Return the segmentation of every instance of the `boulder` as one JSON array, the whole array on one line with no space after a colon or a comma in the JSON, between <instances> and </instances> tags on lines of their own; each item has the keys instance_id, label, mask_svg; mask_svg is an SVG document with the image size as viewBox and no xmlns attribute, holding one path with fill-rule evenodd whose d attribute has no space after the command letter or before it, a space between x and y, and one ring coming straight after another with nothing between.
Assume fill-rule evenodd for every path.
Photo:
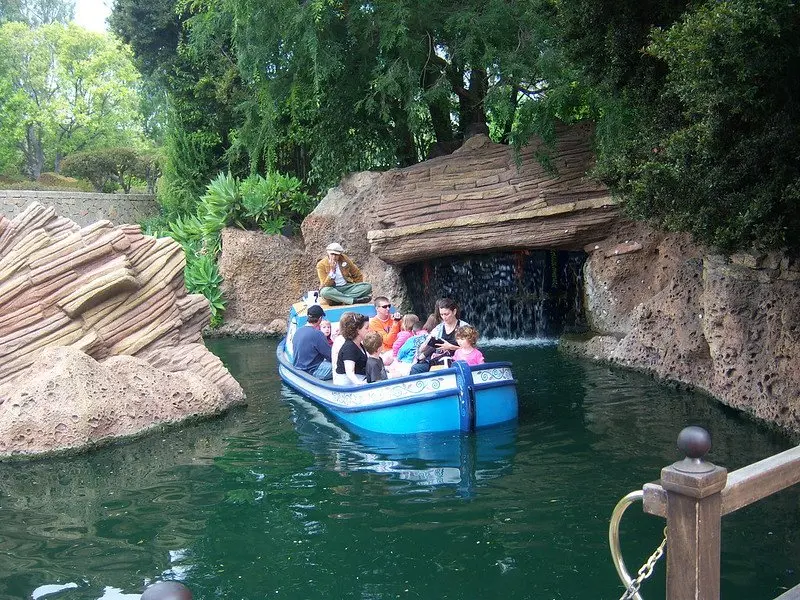
<instances>
[{"instance_id":1,"label":"boulder","mask_svg":"<svg viewBox=\"0 0 800 600\"><path fill-rule=\"evenodd\" d=\"M54 346L41 351L33 364L17 382L0 407L0 455L24 455L86 447L114 438L139 434L159 425L179 422L187 418L220 413L229 406L220 388L204 377L192 376L187 372L169 372L154 368L145 360L131 356L113 356L101 363L76 348Z\"/></svg>"},{"instance_id":2,"label":"boulder","mask_svg":"<svg viewBox=\"0 0 800 600\"><path fill-rule=\"evenodd\" d=\"M202 414L212 414L245 400L243 391L224 366L203 345L201 332L211 319L208 301L201 295L187 295L183 279L184 259L182 248L169 238L144 237L139 227L101 221L83 228L35 202L12 220L0 215L0 441L0 454L33 453L73 448L122 435L136 434L156 424ZM183 389L191 392L177 405L166 391Z\"/></svg>"}]
</instances>

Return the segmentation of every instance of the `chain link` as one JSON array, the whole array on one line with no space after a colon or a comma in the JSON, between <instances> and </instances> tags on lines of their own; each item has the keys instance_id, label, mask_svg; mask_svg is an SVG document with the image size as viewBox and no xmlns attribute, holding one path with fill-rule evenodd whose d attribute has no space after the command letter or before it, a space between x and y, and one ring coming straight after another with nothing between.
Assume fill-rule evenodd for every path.
<instances>
[{"instance_id":1,"label":"chain link","mask_svg":"<svg viewBox=\"0 0 800 600\"><path fill-rule=\"evenodd\" d=\"M637 578L633 580L619 600L630 600L636 596L643 581L650 577L658 560L663 556L665 547L667 542L667 530L665 526L663 540L653 553L639 570Z\"/></svg>"}]
</instances>

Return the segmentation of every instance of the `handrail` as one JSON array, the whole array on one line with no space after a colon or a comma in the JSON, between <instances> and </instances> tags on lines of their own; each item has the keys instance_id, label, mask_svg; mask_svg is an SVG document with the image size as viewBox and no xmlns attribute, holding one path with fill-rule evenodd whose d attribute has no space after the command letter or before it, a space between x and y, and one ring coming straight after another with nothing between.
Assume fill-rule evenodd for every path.
<instances>
[{"instance_id":1,"label":"handrail","mask_svg":"<svg viewBox=\"0 0 800 600\"><path fill-rule=\"evenodd\" d=\"M619 577L626 589L630 589L634 581L627 569L621 551L619 537L619 525L625 511L633 502L642 500L642 491L638 490L630 493L625 496L618 502L613 511L609 528L609 543L612 556L612 560ZM637 591L634 595L629 597L635 600L643 600Z\"/></svg>"},{"instance_id":2,"label":"handrail","mask_svg":"<svg viewBox=\"0 0 800 600\"><path fill-rule=\"evenodd\" d=\"M726 485L721 492L722 502L721 515L729 514L800 482L800 445L744 467L728 474ZM646 513L667 518L667 494L659 482L647 483L643 488L643 508Z\"/></svg>"},{"instance_id":3,"label":"handrail","mask_svg":"<svg viewBox=\"0 0 800 600\"><path fill-rule=\"evenodd\" d=\"M722 490L722 515L728 514L800 482L800 447L795 447L732 472L728 476L726 487Z\"/></svg>"},{"instance_id":4,"label":"handrail","mask_svg":"<svg viewBox=\"0 0 800 600\"><path fill-rule=\"evenodd\" d=\"M728 474L726 470L703 459L711 447L710 434L699 427L686 427L678 436L678 446L687 457L662 469L660 481L645 484L641 490L644 512L667 518L667 561L666 600L684 600L688 598L701 598L705 600L720 600L721 517L754 503L800 482L800 447L793 448L744 467ZM777 600L800 600L800 585L780 596Z\"/></svg>"}]
</instances>

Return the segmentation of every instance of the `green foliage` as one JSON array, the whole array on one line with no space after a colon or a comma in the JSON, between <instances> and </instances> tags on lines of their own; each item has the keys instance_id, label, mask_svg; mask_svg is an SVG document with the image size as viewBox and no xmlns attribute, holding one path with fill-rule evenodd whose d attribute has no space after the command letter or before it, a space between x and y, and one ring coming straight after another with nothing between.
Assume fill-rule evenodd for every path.
<instances>
[{"instance_id":1,"label":"green foliage","mask_svg":"<svg viewBox=\"0 0 800 600\"><path fill-rule=\"evenodd\" d=\"M298 226L302 220L315 206L315 200L301 189L303 183L297 178L272 172L267 178L257 174L251 175L241 183L240 189L241 197L241 217L246 227L256 226L268 234L280 234L287 224Z\"/></svg>"},{"instance_id":2,"label":"green foliage","mask_svg":"<svg viewBox=\"0 0 800 600\"><path fill-rule=\"evenodd\" d=\"M210 246L214 254L218 253L220 242L219 236L222 229L234 221L240 207L239 182L230 174L221 173L208 185L207 190L198 207L197 214L205 240Z\"/></svg>"},{"instance_id":3,"label":"green foliage","mask_svg":"<svg viewBox=\"0 0 800 600\"><path fill-rule=\"evenodd\" d=\"M204 235L203 224L197 216L182 216L180 215L173 220L168 222L167 234L183 246L187 253L194 252L199 252L203 245Z\"/></svg>"},{"instance_id":4,"label":"green foliage","mask_svg":"<svg viewBox=\"0 0 800 600\"><path fill-rule=\"evenodd\" d=\"M137 180L146 180L153 175L155 157L152 153L141 153L132 148L126 147L109 147L74 153L66 157L62 162L62 171L67 175L87 179L94 187L95 191L102 192L114 191L120 186L125 193L129 193L132 185Z\"/></svg>"},{"instance_id":5,"label":"green foliage","mask_svg":"<svg viewBox=\"0 0 800 600\"><path fill-rule=\"evenodd\" d=\"M169 231L170 227L170 223L163 214L159 214L159 215L142 220L140 224L142 231L145 235L156 237L166 237L170 236Z\"/></svg>"},{"instance_id":6,"label":"green foliage","mask_svg":"<svg viewBox=\"0 0 800 600\"><path fill-rule=\"evenodd\" d=\"M7 163L0 166L4 171L11 163L17 163L32 180L45 170L59 171L61 157L73 152L104 146L118 145L135 146L140 140L137 94L138 75L132 62L129 49L108 36L90 32L73 24L50 23L33 28L23 23L13 22L0 25L0 98L0 121L3 125L3 134L0 138L0 159Z\"/></svg>"},{"instance_id":7,"label":"green foliage","mask_svg":"<svg viewBox=\"0 0 800 600\"><path fill-rule=\"evenodd\" d=\"M732 0L620 0L614 3L591 0L403 0L375 3L275 0L265 5L259 0L157 0L144 6L134 0L117 0L112 21L117 32L132 45L139 65L166 94L169 109L164 122L165 158L158 196L167 214L196 214L208 180L224 170L237 182L237 190L202 209L206 230L232 223L278 232L305 212L274 200L266 182L255 177L237 181L248 173L284 171L318 188L337 183L344 172L404 166L423 159L430 150L453 150L463 135L485 126L494 140L524 146L534 134L553 144L556 123L589 120L595 125L596 174L623 200L630 216L694 234L702 241L730 250L753 245L798 247L798 122L799 8L795 2ZM8 123L15 123L19 104L5 102ZM19 162L22 155L0 150L0 161Z\"/></svg>"},{"instance_id":8,"label":"green foliage","mask_svg":"<svg viewBox=\"0 0 800 600\"><path fill-rule=\"evenodd\" d=\"M800 107L800 80L796 74L800 58L800 9L795 5L773 0L753 4L745 0L732 0L699 5L685 12L679 21L667 28L654 30L647 54L663 62L667 69L658 100L640 114L654 125L628 133L631 142L616 167L609 170L633 217L651 220L668 229L691 232L702 241L727 252L754 246L764 248L799 247L800 213L797 193L800 181L800 121L796 118ZM614 152L603 158L607 165Z\"/></svg>"},{"instance_id":9,"label":"green foliage","mask_svg":"<svg viewBox=\"0 0 800 600\"><path fill-rule=\"evenodd\" d=\"M163 140L164 148L158 192L159 203L167 216L194 213L208 181L221 170L230 170L238 176L249 170L246 162L237 161L237 153L231 152L238 118L237 107L246 97L242 91L230 41L232 26L226 19L225 3L217 3L211 17L201 3L179 3L175 0L156 0L144 4L136 0L116 0L109 22L113 31L133 48L135 59L145 78L141 103L152 110L154 118L145 122L145 130L153 139Z\"/></svg>"},{"instance_id":10,"label":"green foliage","mask_svg":"<svg viewBox=\"0 0 800 600\"><path fill-rule=\"evenodd\" d=\"M187 255L187 261L184 274L186 287L189 292L203 294L209 301L212 317L211 322L212 328L222 323L222 315L226 306L220 287L223 281L214 258L211 254L195 254L191 256Z\"/></svg>"},{"instance_id":11,"label":"green foliage","mask_svg":"<svg viewBox=\"0 0 800 600\"><path fill-rule=\"evenodd\" d=\"M0 0L0 23L11 21L18 21L26 23L33 27L57 22L65 24L73 20L75 9L75 0Z\"/></svg>"}]
</instances>

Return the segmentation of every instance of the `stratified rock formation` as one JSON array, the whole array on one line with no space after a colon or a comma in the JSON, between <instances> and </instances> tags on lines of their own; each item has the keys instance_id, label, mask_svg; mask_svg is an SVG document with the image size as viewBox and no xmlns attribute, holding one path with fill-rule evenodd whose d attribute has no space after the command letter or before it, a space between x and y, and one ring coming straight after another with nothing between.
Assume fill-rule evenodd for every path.
<instances>
[{"instance_id":1,"label":"stratified rock formation","mask_svg":"<svg viewBox=\"0 0 800 600\"><path fill-rule=\"evenodd\" d=\"M439 157L404 169L390 171L382 176L372 208L377 223L368 233L371 250L387 263L402 264L436 257L478 252L525 249L580 249L589 241L601 239L613 230L619 219L617 208L607 188L587 175L594 159L589 144L589 130L584 126L558 127L555 147L550 151L538 140L524 147L516 158L510 146L493 143L484 135L473 137L451 155ZM545 152L550 156L550 161L541 161Z\"/></svg>"},{"instance_id":2,"label":"stratified rock formation","mask_svg":"<svg viewBox=\"0 0 800 600\"><path fill-rule=\"evenodd\" d=\"M183 278L184 259L181 247L169 238L158 239L142 235L138 226L115 226L104 220L83 228L35 202L13 220L0 216L0 455L29 454L84 446L117 436L134 434L158 424L219 412L244 399L243 391L218 359L203 346L201 332L211 317L205 297L186 294Z\"/></svg>"}]
</instances>

